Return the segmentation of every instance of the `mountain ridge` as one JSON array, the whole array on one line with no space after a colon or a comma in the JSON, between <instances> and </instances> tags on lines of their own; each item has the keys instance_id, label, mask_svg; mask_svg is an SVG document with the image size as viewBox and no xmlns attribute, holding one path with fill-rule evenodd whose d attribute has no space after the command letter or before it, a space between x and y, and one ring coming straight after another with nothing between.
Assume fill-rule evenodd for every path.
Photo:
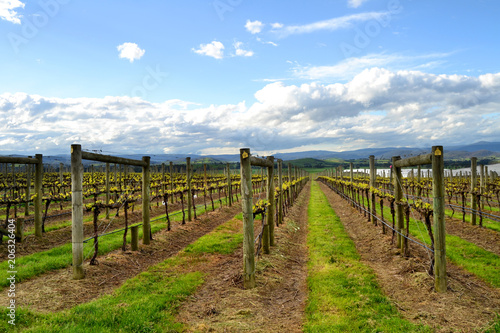
<instances>
[{"instance_id":1,"label":"mountain ridge","mask_svg":"<svg viewBox=\"0 0 500 333\"><path fill-rule=\"evenodd\" d=\"M400 156L403 158L429 153L432 148L406 147L387 147L385 148L366 148L340 152L321 150L314 150L301 152L281 153L278 152L273 155L276 159L281 159L285 161L289 161L297 159L310 158L319 160L336 159L348 160L368 158L370 155L374 155L376 159L390 159L394 156ZM466 159L474 156L479 158L490 157L500 157L500 142L491 142L481 141L469 145L449 146L444 148L445 159ZM171 161L175 164L184 164L186 157L191 157L191 161L195 164L197 160L205 160L215 164L220 163L235 162L239 162L239 154L210 154L206 155L196 154L180 154L150 154L151 160L151 164L169 163ZM44 164L57 164L62 163L66 165L70 164L70 154L60 154L56 155L44 155ZM139 160L145 155L137 154L118 154L117 156ZM92 164L94 162L84 160L84 165ZM15 155L2 155L5 156L25 156L17 154Z\"/></svg>"}]
</instances>

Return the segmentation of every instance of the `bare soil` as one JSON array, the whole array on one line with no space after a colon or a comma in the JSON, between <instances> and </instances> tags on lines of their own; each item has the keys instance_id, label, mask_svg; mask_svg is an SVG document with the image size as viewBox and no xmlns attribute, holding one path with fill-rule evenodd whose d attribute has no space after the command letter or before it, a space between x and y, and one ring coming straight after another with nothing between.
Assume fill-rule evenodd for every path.
<instances>
[{"instance_id":1,"label":"bare soil","mask_svg":"<svg viewBox=\"0 0 500 333\"><path fill-rule=\"evenodd\" d=\"M346 230L355 243L364 263L371 267L377 275L378 282L384 292L398 308L401 314L411 322L427 324L438 332L454 332L458 330L465 332L476 332L488 324L500 310L500 291L452 264L448 263L447 268L449 288L447 293L435 293L433 277L428 275L429 261L428 253L421 247L416 245L410 244L411 253L409 258L403 257L398 249L391 244L391 233L384 235L380 226L376 227L338 195L331 190L324 184L320 183L321 188L326 195L330 204L343 223Z\"/></svg>"},{"instance_id":2,"label":"bare soil","mask_svg":"<svg viewBox=\"0 0 500 333\"><path fill-rule=\"evenodd\" d=\"M446 232L450 234L455 235L463 239L475 244L484 249L493 253L500 256L500 233L494 230L482 227L478 225L474 226L469 223L465 223L458 219L454 218L446 218Z\"/></svg>"},{"instance_id":3,"label":"bare soil","mask_svg":"<svg viewBox=\"0 0 500 333\"><path fill-rule=\"evenodd\" d=\"M181 308L177 319L186 324L188 332L302 332L304 310L307 297L307 287L306 283L308 254L306 245L307 227L307 209L310 193L309 183L300 194L295 204L289 212L283 225L275 228L276 246L271 247L271 254L264 254L257 260L256 281L256 288L249 290L243 289L241 276L242 268L242 249L237 250L233 255L223 256L217 264L208 269L204 284ZM256 222L256 232L260 230L260 220Z\"/></svg>"}]
</instances>

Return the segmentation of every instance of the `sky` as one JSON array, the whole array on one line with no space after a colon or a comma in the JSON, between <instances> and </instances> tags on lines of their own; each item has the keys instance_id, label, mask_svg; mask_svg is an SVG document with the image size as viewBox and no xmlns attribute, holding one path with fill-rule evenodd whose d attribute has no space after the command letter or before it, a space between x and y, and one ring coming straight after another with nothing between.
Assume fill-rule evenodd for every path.
<instances>
[{"instance_id":1,"label":"sky","mask_svg":"<svg viewBox=\"0 0 500 333\"><path fill-rule=\"evenodd\" d=\"M71 144L81 144L83 150L97 150L112 154L135 153L237 154L242 146L263 154L315 150L341 151L375 147L422 147L456 145L485 141L500 141L500 2L492 0L465 1L461 0L332 0L288 1L238 0L144 1L0 0L0 154L50 154L69 153Z\"/></svg>"}]
</instances>

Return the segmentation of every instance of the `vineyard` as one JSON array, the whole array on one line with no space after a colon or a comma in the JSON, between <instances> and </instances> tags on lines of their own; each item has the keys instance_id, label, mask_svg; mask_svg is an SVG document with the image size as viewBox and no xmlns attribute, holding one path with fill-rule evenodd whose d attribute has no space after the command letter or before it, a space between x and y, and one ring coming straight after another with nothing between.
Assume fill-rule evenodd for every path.
<instances>
[{"instance_id":1,"label":"vineyard","mask_svg":"<svg viewBox=\"0 0 500 333\"><path fill-rule=\"evenodd\" d=\"M8 324L11 309L7 308L2 328L15 331L50 332L68 331L139 332L191 331L195 332L286 331L332 332L343 331L391 331L446 332L454 330L500 332L500 176L471 159L471 172L458 175L444 172L443 147L433 147L432 153L407 159L393 158L391 172L386 175L377 174L376 160L370 155L370 169L365 172L335 168L313 175L273 157L259 158L242 148L238 168L229 163L219 170L208 169L206 163L194 170L189 156L183 164L164 163L152 166L148 156L135 160L85 151L80 145L72 145L71 166L61 164L56 167L44 165L42 154L31 157L0 157L0 279L3 292L0 298L6 306L12 301L9 290L15 290L15 326ZM422 165L432 165L432 172L421 173ZM404 178L402 168L412 168Z\"/></svg>"}]
</instances>

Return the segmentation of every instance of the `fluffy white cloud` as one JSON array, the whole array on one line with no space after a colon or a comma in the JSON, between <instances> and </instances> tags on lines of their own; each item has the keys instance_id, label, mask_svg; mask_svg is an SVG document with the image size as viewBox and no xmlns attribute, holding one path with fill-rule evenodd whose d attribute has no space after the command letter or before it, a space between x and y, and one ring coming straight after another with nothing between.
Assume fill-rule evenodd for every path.
<instances>
[{"instance_id":1,"label":"fluffy white cloud","mask_svg":"<svg viewBox=\"0 0 500 333\"><path fill-rule=\"evenodd\" d=\"M251 34L256 34L261 32L264 26L264 24L258 20L254 21L247 20L245 27Z\"/></svg>"},{"instance_id":2,"label":"fluffy white cloud","mask_svg":"<svg viewBox=\"0 0 500 333\"><path fill-rule=\"evenodd\" d=\"M71 143L81 143L86 149L100 149L116 152L157 153L167 152L213 153L220 149L227 153L237 153L239 147L251 147L253 151L273 151L319 149L343 150L379 146L430 146L434 144L450 145L482 141L500 141L500 73L491 73L479 76L429 74L418 71L393 71L382 68L371 68L364 70L347 83L325 84L313 83L297 86L276 82L268 84L255 93L256 102L249 106L244 102L233 105L213 105L206 107L180 100L169 100L162 103L152 103L139 98L121 97L91 98L51 98L21 93L0 95L0 153L33 153L37 146L42 153L67 153Z\"/></svg>"},{"instance_id":3,"label":"fluffy white cloud","mask_svg":"<svg viewBox=\"0 0 500 333\"><path fill-rule=\"evenodd\" d=\"M135 43L131 43L127 42L117 46L117 50L119 51L119 57L121 58L128 59L131 63L135 60L138 60L145 54L145 50L139 48L139 46Z\"/></svg>"},{"instance_id":4,"label":"fluffy white cloud","mask_svg":"<svg viewBox=\"0 0 500 333\"><path fill-rule=\"evenodd\" d=\"M243 43L241 42L235 42L234 45L235 50L235 54L238 56L250 57L254 55L254 53L253 51L245 50L242 48Z\"/></svg>"},{"instance_id":5,"label":"fluffy white cloud","mask_svg":"<svg viewBox=\"0 0 500 333\"><path fill-rule=\"evenodd\" d=\"M20 18L21 17L17 11L16 10L16 9L25 7L24 3L18 0L1 0L0 3L0 18L7 21L11 22L15 24L19 24L21 23Z\"/></svg>"},{"instance_id":6,"label":"fluffy white cloud","mask_svg":"<svg viewBox=\"0 0 500 333\"><path fill-rule=\"evenodd\" d=\"M367 0L348 0L348 6L353 8L357 8L361 6L364 2L369 1Z\"/></svg>"},{"instance_id":7,"label":"fluffy white cloud","mask_svg":"<svg viewBox=\"0 0 500 333\"><path fill-rule=\"evenodd\" d=\"M218 41L212 41L211 43L207 44L200 44L199 49L192 49L195 53L212 57L216 59L222 59L224 56L224 44Z\"/></svg>"}]
</instances>

